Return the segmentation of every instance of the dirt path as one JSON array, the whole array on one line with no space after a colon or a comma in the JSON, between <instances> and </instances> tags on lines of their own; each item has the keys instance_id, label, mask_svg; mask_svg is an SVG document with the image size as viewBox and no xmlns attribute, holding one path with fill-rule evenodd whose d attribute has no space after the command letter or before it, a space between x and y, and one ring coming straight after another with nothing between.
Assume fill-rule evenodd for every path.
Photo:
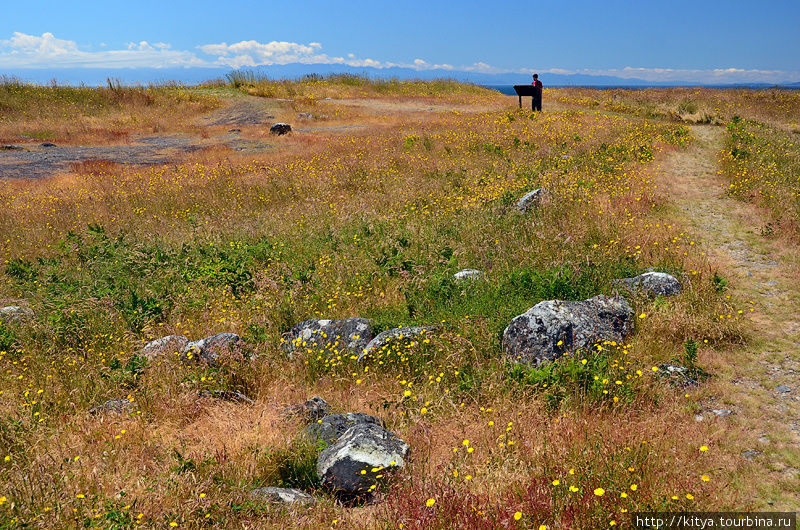
<instances>
[{"instance_id":1,"label":"dirt path","mask_svg":"<svg viewBox=\"0 0 800 530\"><path fill-rule=\"evenodd\" d=\"M736 486L748 492L751 501L761 510L796 510L800 504L800 355L800 288L792 278L792 269L779 240L763 237L761 232L767 221L754 206L734 200L724 193L724 185L717 173L717 155L723 148L724 129L710 126L692 126L691 131L695 141L687 150L672 153L659 172L663 185L669 190L676 208L675 214L703 244L710 256L722 266L722 275L730 280L729 291L740 300L755 302L752 323L755 340L746 347L726 353L713 369L716 376L702 393L704 409L730 409L733 413L728 416L711 419L705 414L702 421L716 421L725 432L726 449L740 453L745 482Z\"/></svg>"}]
</instances>

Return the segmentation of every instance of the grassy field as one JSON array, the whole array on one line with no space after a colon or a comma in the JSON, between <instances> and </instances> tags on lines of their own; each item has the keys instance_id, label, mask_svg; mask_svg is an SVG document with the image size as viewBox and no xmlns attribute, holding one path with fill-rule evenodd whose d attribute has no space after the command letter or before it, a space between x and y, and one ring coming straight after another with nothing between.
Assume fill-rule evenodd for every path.
<instances>
[{"instance_id":1,"label":"grassy field","mask_svg":"<svg viewBox=\"0 0 800 530\"><path fill-rule=\"evenodd\" d=\"M277 105L364 126L348 134L300 133L277 140L278 148L256 155L148 168L127 168L0 184L0 304L30 307L36 318L0 326L0 527L218 527L539 528L602 528L627 525L630 511L764 509L746 482L759 474L741 463L740 448L721 422L695 422L701 390L668 385L655 367L669 361L702 368L751 341L750 302L731 293L725 271L671 214L670 194L654 177L663 160L694 142L686 123L724 123L728 142L719 160L731 194L774 212L775 238L797 234L797 95L680 90L619 92L559 89L547 92L553 108L538 114L516 108L516 100L481 88L447 82L372 82L348 78L277 82L244 78L227 87L88 90L0 85L0 138L23 134L103 142L106 135L170 129L239 97L290 98ZM605 343L538 370L504 361L499 338L512 317L547 299L578 300L614 292L612 281L653 268L682 277L685 290L675 298L632 297L636 328L625 344ZM312 470L318 449L298 442L299 422L281 417L283 408L318 394L339 411L364 411L380 417L411 446L410 465L382 488L379 503L346 508L322 488ZM400 355L366 363L313 350L287 359L280 336L302 319L370 317L378 331L410 324L442 324L444 330ZM136 354L147 341L174 333L195 340L224 330L240 334L256 357L250 362L227 361L215 367L168 357L149 361ZM298 486L315 492L321 502L311 507L272 506L248 499L250 488L268 485ZM525 216L512 208L519 196L541 186L551 192L549 203ZM197 399L199 389L242 391L257 402L251 406ZM128 397L139 405L131 414L92 416L88 409L116 397ZM485 270L486 280L458 285L451 276L463 267ZM450 111L391 110L391 105L455 105ZM364 106L345 105L340 99L363 100Z\"/></svg>"}]
</instances>

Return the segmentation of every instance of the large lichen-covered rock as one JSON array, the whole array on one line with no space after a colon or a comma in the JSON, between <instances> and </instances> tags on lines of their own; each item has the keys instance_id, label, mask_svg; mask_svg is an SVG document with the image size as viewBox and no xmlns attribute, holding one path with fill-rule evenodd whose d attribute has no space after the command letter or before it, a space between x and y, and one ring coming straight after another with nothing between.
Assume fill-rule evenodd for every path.
<instances>
[{"instance_id":1,"label":"large lichen-covered rock","mask_svg":"<svg viewBox=\"0 0 800 530\"><path fill-rule=\"evenodd\" d=\"M387 472L404 467L409 449L408 444L393 433L374 423L359 423L350 428L333 444L324 449L320 454L317 461L317 472L324 486L331 488L337 493L344 496L357 496L371 493L375 488L379 480L385 476Z\"/></svg>"},{"instance_id":2,"label":"large lichen-covered rock","mask_svg":"<svg viewBox=\"0 0 800 530\"><path fill-rule=\"evenodd\" d=\"M306 437L313 441L323 441L330 444L336 442L347 430L356 425L364 424L368 423L383 426L383 421L379 418L363 413L345 413L343 414L329 414L325 416L320 420L307 426L303 431Z\"/></svg>"},{"instance_id":3,"label":"large lichen-covered rock","mask_svg":"<svg viewBox=\"0 0 800 530\"><path fill-rule=\"evenodd\" d=\"M240 337L233 333L220 333L197 341L189 342L184 348L182 357L189 360L194 359L199 359L212 364L216 364L220 358L230 356L242 357L245 356L242 349L243 343Z\"/></svg>"},{"instance_id":4,"label":"large lichen-covered rock","mask_svg":"<svg viewBox=\"0 0 800 530\"><path fill-rule=\"evenodd\" d=\"M647 272L634 277L616 280L614 283L627 289L633 291L641 291L656 295L667 296L672 296L680 293L682 286L680 281L672 275L661 272Z\"/></svg>"},{"instance_id":5,"label":"large lichen-covered rock","mask_svg":"<svg viewBox=\"0 0 800 530\"><path fill-rule=\"evenodd\" d=\"M184 336L170 335L150 342L140 351L140 355L145 356L148 360L152 360L160 356L183 352L190 340Z\"/></svg>"},{"instance_id":6,"label":"large lichen-covered rock","mask_svg":"<svg viewBox=\"0 0 800 530\"><path fill-rule=\"evenodd\" d=\"M315 504L315 499L310 494L294 488L266 487L252 489L249 496L255 500L265 501L275 503L300 504Z\"/></svg>"},{"instance_id":7,"label":"large lichen-covered rock","mask_svg":"<svg viewBox=\"0 0 800 530\"><path fill-rule=\"evenodd\" d=\"M517 210L522 213L526 213L534 208L543 205L548 196L548 192L543 188L539 188L526 194L520 198L516 205Z\"/></svg>"},{"instance_id":8,"label":"large lichen-covered rock","mask_svg":"<svg viewBox=\"0 0 800 530\"><path fill-rule=\"evenodd\" d=\"M344 320L311 319L298 323L288 332L284 336L282 340L284 350L291 356L294 352L302 352L310 350L324 350L330 353L338 354L345 350L360 353L373 338L372 325L369 320L362 318L349 318Z\"/></svg>"},{"instance_id":9,"label":"large lichen-covered rock","mask_svg":"<svg viewBox=\"0 0 800 530\"><path fill-rule=\"evenodd\" d=\"M601 295L586 300L574 302L555 300L544 301L537 304L525 313L514 318L504 332L502 341L505 353L513 361L528 363L538 366L554 360L573 350L589 348L599 341L621 341L630 331L632 326L633 310L623 297L612 298Z\"/></svg>"},{"instance_id":10,"label":"large lichen-covered rock","mask_svg":"<svg viewBox=\"0 0 800 530\"><path fill-rule=\"evenodd\" d=\"M13 305L11 306L0 307L0 321L4 321L8 322L25 320L34 316L34 313L31 309Z\"/></svg>"},{"instance_id":11,"label":"large lichen-covered rock","mask_svg":"<svg viewBox=\"0 0 800 530\"><path fill-rule=\"evenodd\" d=\"M373 339L369 343L359 355L358 360L361 361L370 356L374 356L389 345L393 343L404 343L413 342L433 333L439 329L439 326L413 326L409 327L403 327L387 330L379 334Z\"/></svg>"}]
</instances>

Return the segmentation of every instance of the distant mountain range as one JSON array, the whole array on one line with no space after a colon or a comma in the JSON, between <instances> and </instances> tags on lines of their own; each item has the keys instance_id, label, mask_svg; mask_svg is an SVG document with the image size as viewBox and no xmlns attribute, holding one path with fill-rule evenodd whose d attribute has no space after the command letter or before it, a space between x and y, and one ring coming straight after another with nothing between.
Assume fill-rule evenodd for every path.
<instances>
[{"instance_id":1,"label":"distant mountain range","mask_svg":"<svg viewBox=\"0 0 800 530\"><path fill-rule=\"evenodd\" d=\"M60 84L96 86L105 85L107 78L117 79L126 84L143 84L175 81L186 84L196 84L225 76L232 69L225 67L213 68L178 68L96 69L92 68L34 69L0 71L0 75L13 76L27 82L46 84L54 79ZM519 73L490 74L455 70L417 70L409 68L387 68L355 67L333 64L289 64L283 65L261 66L249 69L256 73L278 79L299 77L310 74L327 75L341 73L365 76L371 78L426 79L448 78L496 88L509 87L514 84L530 84L530 75ZM718 85L676 81L670 82L656 82L633 78L579 74L557 74L543 73L539 76L546 86L623 87L649 87L696 86L766 88L777 86L767 83L749 83ZM778 85L788 89L800 89L800 82Z\"/></svg>"}]
</instances>

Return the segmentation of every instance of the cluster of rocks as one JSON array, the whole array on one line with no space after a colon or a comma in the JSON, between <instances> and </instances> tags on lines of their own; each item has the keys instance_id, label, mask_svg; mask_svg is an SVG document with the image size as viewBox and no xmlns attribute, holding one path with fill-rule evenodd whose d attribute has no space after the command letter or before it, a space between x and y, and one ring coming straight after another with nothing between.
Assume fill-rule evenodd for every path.
<instances>
[{"instance_id":1,"label":"cluster of rocks","mask_svg":"<svg viewBox=\"0 0 800 530\"><path fill-rule=\"evenodd\" d=\"M385 427L382 419L363 413L331 414L329 405L320 397L315 397L307 401L287 408L283 414L303 416L307 424L300 436L313 444L326 444L317 457L316 469L318 477L325 488L344 501L352 501L367 498L376 490L380 482L392 472L405 466L409 451L408 444ZM254 489L250 492L251 498L286 503L311 503L315 501L308 493L290 488L267 487Z\"/></svg>"},{"instance_id":2,"label":"cluster of rocks","mask_svg":"<svg viewBox=\"0 0 800 530\"><path fill-rule=\"evenodd\" d=\"M213 365L223 358L232 357L243 358L247 357L242 339L236 334L226 332L217 334L195 341L190 341L186 336L171 335L155 340L148 344L138 353L150 360L169 354L180 353L182 359L188 360L197 359Z\"/></svg>"}]
</instances>

